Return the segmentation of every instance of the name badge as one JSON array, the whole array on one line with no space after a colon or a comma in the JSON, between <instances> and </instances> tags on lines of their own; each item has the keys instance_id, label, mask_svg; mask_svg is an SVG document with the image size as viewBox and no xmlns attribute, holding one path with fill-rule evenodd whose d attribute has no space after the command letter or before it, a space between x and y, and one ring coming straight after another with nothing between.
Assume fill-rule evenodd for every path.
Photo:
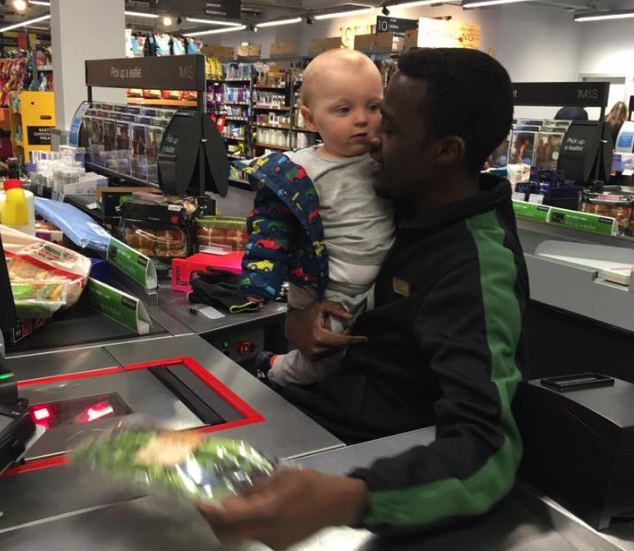
<instances>
[{"instance_id":1,"label":"name badge","mask_svg":"<svg viewBox=\"0 0 634 551\"><path fill-rule=\"evenodd\" d=\"M404 297L409 297L411 294L411 285L408 281L401 279L397 277L393 277L393 291L397 294Z\"/></svg>"}]
</instances>

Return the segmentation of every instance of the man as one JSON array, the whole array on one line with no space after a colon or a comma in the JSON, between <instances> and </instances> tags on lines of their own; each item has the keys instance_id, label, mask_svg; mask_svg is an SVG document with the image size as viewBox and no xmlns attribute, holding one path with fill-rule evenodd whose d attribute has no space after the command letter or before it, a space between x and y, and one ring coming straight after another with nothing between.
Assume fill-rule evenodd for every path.
<instances>
[{"instance_id":1,"label":"man","mask_svg":"<svg viewBox=\"0 0 634 551\"><path fill-rule=\"evenodd\" d=\"M528 296L527 272L516 232L509 182L479 172L485 161L507 134L512 120L512 87L507 73L499 63L481 52L463 49L423 49L402 56L398 72L389 85L382 108L382 132L374 147L377 191L415 207L416 214L400 224L395 245L376 279L375 309L359 318L352 337L328 334L323 325L323 311L336 312L334 305L320 305L292 313L289 336L308 357L317 358L332 346L348 346L366 338L367 343L349 349L341 372L312 387L289 387L284 395L332 432L348 442L372 439L435 424L437 441L355 471L347 477L322 475L313 471L283 472L256 487L250 495L225 501L223 510L205 508L203 512L221 538L256 538L279 550L328 525L361 525L379 534L411 532L486 512L511 489L521 456L521 442L510 408L523 363L522 320Z\"/></svg>"}]
</instances>

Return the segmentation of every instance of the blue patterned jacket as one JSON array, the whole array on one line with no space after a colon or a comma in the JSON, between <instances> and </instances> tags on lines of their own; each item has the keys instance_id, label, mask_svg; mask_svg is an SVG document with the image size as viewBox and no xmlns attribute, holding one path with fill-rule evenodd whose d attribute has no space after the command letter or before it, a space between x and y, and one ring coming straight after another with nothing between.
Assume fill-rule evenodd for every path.
<instances>
[{"instance_id":1,"label":"blue patterned jacket","mask_svg":"<svg viewBox=\"0 0 634 551\"><path fill-rule=\"evenodd\" d=\"M320 299L328 284L328 253L325 247L323 226L319 211L319 201L316 188L304 169L290 160L284 153L275 153L247 162L235 162L236 166L247 173L249 181L255 192L254 210L246 217L249 240L242 264L242 274L240 285L243 296L272 300L278 296L282 283L287 280L296 285L313 287Z\"/></svg>"}]
</instances>

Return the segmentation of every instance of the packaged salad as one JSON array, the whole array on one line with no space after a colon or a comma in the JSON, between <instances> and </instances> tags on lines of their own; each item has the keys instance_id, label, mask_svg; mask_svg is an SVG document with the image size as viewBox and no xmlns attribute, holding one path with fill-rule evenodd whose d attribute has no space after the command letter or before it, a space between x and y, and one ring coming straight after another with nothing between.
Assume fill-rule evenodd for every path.
<instances>
[{"instance_id":1,"label":"packaged salad","mask_svg":"<svg viewBox=\"0 0 634 551\"><path fill-rule=\"evenodd\" d=\"M72 464L82 470L88 470L124 482L132 482L164 492L177 493L198 501L216 502L232 495L237 495L253 485L257 480L271 475L276 467L274 462L257 451L245 441L223 439L196 432L168 431L121 426L79 446L73 453Z\"/></svg>"}]
</instances>

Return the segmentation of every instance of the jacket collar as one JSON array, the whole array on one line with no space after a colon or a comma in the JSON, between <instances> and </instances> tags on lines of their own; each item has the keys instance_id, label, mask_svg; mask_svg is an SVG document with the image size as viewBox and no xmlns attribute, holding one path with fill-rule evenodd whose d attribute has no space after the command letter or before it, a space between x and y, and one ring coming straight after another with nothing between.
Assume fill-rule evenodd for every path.
<instances>
[{"instance_id":1,"label":"jacket collar","mask_svg":"<svg viewBox=\"0 0 634 551\"><path fill-rule=\"evenodd\" d=\"M480 174L480 192L476 195L465 200L452 203L443 207L414 216L402 222L399 228L406 229L426 229L468 218L495 208L500 204L509 200L512 193L511 186L506 179L488 174Z\"/></svg>"}]
</instances>

